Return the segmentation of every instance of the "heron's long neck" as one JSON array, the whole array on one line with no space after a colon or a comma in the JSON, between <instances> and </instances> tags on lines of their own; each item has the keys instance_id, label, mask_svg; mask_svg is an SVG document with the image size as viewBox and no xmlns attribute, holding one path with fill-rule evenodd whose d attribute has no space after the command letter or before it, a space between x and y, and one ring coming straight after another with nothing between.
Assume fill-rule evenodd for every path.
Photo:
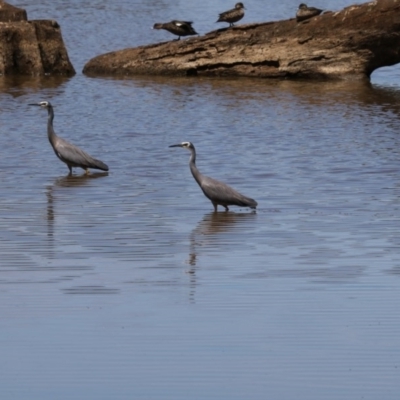
<instances>
[{"instance_id":1,"label":"heron's long neck","mask_svg":"<svg viewBox=\"0 0 400 400\"><path fill-rule=\"evenodd\" d=\"M49 107L48 108L48 123L47 128L48 134L48 138L51 144L53 144L56 137L55 130L54 132L53 125L54 114L53 107L51 106Z\"/></svg>"},{"instance_id":2,"label":"heron's long neck","mask_svg":"<svg viewBox=\"0 0 400 400\"><path fill-rule=\"evenodd\" d=\"M202 180L203 176L197 168L196 163L195 165L196 159L196 152L194 148L189 150L191 151L191 156L189 162L190 169L193 176L197 183L200 185Z\"/></svg>"}]
</instances>

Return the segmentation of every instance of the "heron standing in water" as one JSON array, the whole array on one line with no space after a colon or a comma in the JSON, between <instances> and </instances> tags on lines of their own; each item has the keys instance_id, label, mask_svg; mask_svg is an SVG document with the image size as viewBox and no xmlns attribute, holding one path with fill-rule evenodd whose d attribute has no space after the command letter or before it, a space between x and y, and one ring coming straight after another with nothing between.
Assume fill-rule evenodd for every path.
<instances>
[{"instance_id":1,"label":"heron standing in water","mask_svg":"<svg viewBox=\"0 0 400 400\"><path fill-rule=\"evenodd\" d=\"M169 146L170 147L180 147L188 149L191 153L189 164L192 175L202 190L204 194L212 203L214 207L214 211L217 211L218 204L224 207L226 211L229 211L228 206L233 205L255 209L258 204L254 199L247 197L243 195L224 183L209 177L202 175L195 165L196 157L196 151L194 145L190 142L182 142L182 143Z\"/></svg>"},{"instance_id":2,"label":"heron standing in water","mask_svg":"<svg viewBox=\"0 0 400 400\"><path fill-rule=\"evenodd\" d=\"M92 157L81 149L56 135L53 126L54 113L52 104L46 100L39 103L28 104L32 106L39 106L48 110L48 120L47 129L49 141L57 157L67 165L69 169L69 173L72 174L72 167L79 167L83 169L89 174L88 168L103 170L104 171L108 171L109 169L107 165L101 161Z\"/></svg>"}]
</instances>

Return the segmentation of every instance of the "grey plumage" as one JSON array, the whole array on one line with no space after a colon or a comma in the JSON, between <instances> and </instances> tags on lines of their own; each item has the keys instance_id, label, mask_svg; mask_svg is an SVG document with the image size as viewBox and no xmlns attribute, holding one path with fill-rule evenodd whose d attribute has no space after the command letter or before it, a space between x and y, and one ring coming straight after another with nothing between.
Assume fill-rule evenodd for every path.
<instances>
[{"instance_id":1,"label":"grey plumage","mask_svg":"<svg viewBox=\"0 0 400 400\"><path fill-rule=\"evenodd\" d=\"M230 27L234 25L233 23L238 21L244 17L244 11L245 7L244 7L243 3L239 2L235 4L235 8L219 14L219 19L215 22L228 22Z\"/></svg>"},{"instance_id":2,"label":"grey plumage","mask_svg":"<svg viewBox=\"0 0 400 400\"><path fill-rule=\"evenodd\" d=\"M53 126L54 112L51 103L47 101L41 101L43 102L28 105L35 106L39 106L48 110L48 120L47 129L49 141L57 157L68 166L70 174L72 174L72 167L79 167L83 169L88 173L88 168L97 169L105 171L109 169L107 165L101 161L92 157L81 149L56 135Z\"/></svg>"},{"instance_id":3,"label":"grey plumage","mask_svg":"<svg viewBox=\"0 0 400 400\"><path fill-rule=\"evenodd\" d=\"M322 13L322 11L324 10L313 7L308 7L305 3L301 3L296 14L296 18L297 22L300 22L318 15Z\"/></svg>"},{"instance_id":4,"label":"grey plumage","mask_svg":"<svg viewBox=\"0 0 400 400\"><path fill-rule=\"evenodd\" d=\"M181 36L196 35L198 34L194 29L192 26L193 21L183 21L173 20L173 21L166 23L158 23L154 24L153 29L163 29L168 31L178 36L179 41Z\"/></svg>"},{"instance_id":5,"label":"grey plumage","mask_svg":"<svg viewBox=\"0 0 400 400\"><path fill-rule=\"evenodd\" d=\"M244 196L226 184L212 178L202 175L196 166L196 151L194 145L190 142L182 142L182 143L169 146L170 147L180 147L188 149L191 153L189 164L192 175L202 190L205 195L212 203L216 212L218 205L224 206L227 212L229 210L228 206L233 205L244 207L249 207L255 210L258 204L254 199Z\"/></svg>"}]
</instances>

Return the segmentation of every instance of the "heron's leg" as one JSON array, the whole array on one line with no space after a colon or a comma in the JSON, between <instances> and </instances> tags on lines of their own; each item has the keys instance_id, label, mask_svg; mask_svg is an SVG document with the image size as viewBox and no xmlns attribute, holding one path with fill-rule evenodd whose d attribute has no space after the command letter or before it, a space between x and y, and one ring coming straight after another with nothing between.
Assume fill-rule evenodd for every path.
<instances>
[{"instance_id":1,"label":"heron's leg","mask_svg":"<svg viewBox=\"0 0 400 400\"><path fill-rule=\"evenodd\" d=\"M223 206L225 207L225 211L229 211L229 210L228 206Z\"/></svg>"},{"instance_id":2,"label":"heron's leg","mask_svg":"<svg viewBox=\"0 0 400 400\"><path fill-rule=\"evenodd\" d=\"M67 164L67 165L69 169L69 175L72 175L72 167L71 166Z\"/></svg>"},{"instance_id":3,"label":"heron's leg","mask_svg":"<svg viewBox=\"0 0 400 400\"><path fill-rule=\"evenodd\" d=\"M212 203L214 207L214 212L218 212L217 211L218 204L214 202L212 202Z\"/></svg>"}]
</instances>

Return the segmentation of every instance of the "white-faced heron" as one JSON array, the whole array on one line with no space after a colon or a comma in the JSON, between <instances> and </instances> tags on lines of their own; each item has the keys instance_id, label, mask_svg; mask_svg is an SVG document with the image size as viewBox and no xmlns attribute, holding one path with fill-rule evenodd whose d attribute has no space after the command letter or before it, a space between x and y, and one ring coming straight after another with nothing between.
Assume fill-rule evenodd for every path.
<instances>
[{"instance_id":1,"label":"white-faced heron","mask_svg":"<svg viewBox=\"0 0 400 400\"><path fill-rule=\"evenodd\" d=\"M226 184L212 178L202 175L196 166L196 151L194 145L190 142L182 142L182 143L169 146L170 147L180 147L188 149L191 153L189 164L192 175L202 190L205 196L212 202L215 211L217 211L217 206L219 205L224 206L227 212L229 210L228 206L233 205L255 209L258 204L254 199L244 196Z\"/></svg>"},{"instance_id":2,"label":"white-faced heron","mask_svg":"<svg viewBox=\"0 0 400 400\"><path fill-rule=\"evenodd\" d=\"M244 7L243 3L239 2L235 4L235 8L219 14L219 19L215 22L228 22L230 27L234 26L234 22L236 22L240 20L244 17L244 11L245 7Z\"/></svg>"},{"instance_id":3,"label":"white-faced heron","mask_svg":"<svg viewBox=\"0 0 400 400\"><path fill-rule=\"evenodd\" d=\"M35 106L39 106L48 110L48 120L47 129L49 141L57 157L68 166L70 174L72 174L72 167L79 167L83 169L88 173L89 168L102 170L107 172L109 169L107 165L101 161L92 157L81 149L56 135L53 126L54 112L51 103L47 101L41 101L43 102L28 105Z\"/></svg>"}]
</instances>

